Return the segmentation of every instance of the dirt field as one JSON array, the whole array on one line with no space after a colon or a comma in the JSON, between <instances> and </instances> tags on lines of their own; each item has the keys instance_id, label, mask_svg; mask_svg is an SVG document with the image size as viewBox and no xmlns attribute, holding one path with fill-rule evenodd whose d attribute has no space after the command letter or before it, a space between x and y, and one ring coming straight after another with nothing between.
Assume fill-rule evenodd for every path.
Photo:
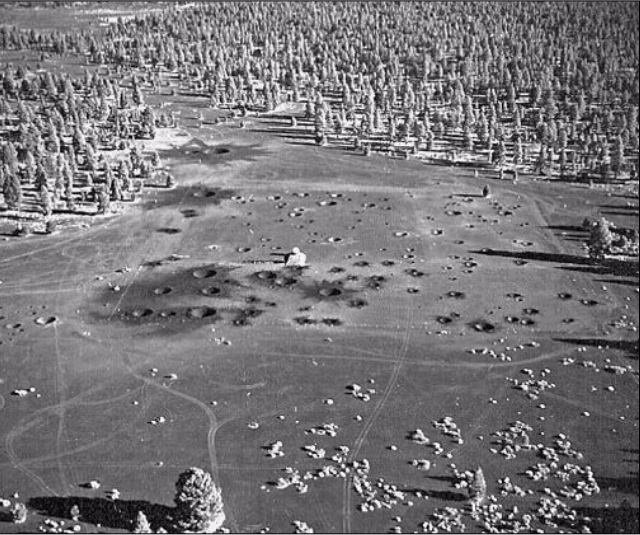
<instances>
[{"instance_id":1,"label":"dirt field","mask_svg":"<svg viewBox=\"0 0 640 535\"><path fill-rule=\"evenodd\" d=\"M637 266L591 266L574 237L583 217L613 211L620 222L637 225L637 202L588 190L524 182L516 185L467 176L457 170L317 148L269 134L278 118L240 130L232 125L182 130L180 145L161 154L178 177L178 189L153 191L134 211L75 232L3 241L0 261L2 396L2 491L18 495L43 516L31 515L25 528L34 530L43 517L68 517L68 509L77 502L84 517L83 529L125 528L103 491L118 488L120 511L146 510L152 523L172 501L173 483L182 468L193 465L209 468L223 490L228 527L233 531L291 531L293 520L304 520L317 531L386 531L396 525L413 532L438 507L463 505L467 494L452 485L451 462L462 471L482 466L491 492L500 495L496 480L506 477L534 494L503 497L503 504L532 509L544 487L561 488L560 481L531 481L522 473L540 460L527 450L508 460L497 452L495 433L520 420L530 426L532 442L550 445L563 432L592 468L602 492L584 500L584 508L616 507L624 497L637 508L638 423L637 334ZM348 460L369 460L371 479L383 478L406 494L390 510L358 511L362 499L351 489L351 475L308 479L308 492L275 488L285 466L304 472L336 464L328 459L339 446L348 446ZM532 401L511 382L543 377L553 385ZM309 269L285 269L279 261L295 245L308 254ZM464 443L458 444L431 425L449 415L458 426ZM407 439L417 427L443 446L443 454ZM300 448L314 444L326 450L326 459L312 459ZM355 383L371 390L368 401L354 397L347 387ZM284 456L268 458L265 447L280 440ZM419 471L410 461L423 458L432 461L429 472ZM336 424L335 436L309 431L325 424ZM607 373L606 364L632 368L632 373ZM478 195L485 182L494 190L489 200ZM102 484L100 491L81 487L94 478ZM11 392L32 387L36 390L21 398Z\"/></svg>"}]
</instances>

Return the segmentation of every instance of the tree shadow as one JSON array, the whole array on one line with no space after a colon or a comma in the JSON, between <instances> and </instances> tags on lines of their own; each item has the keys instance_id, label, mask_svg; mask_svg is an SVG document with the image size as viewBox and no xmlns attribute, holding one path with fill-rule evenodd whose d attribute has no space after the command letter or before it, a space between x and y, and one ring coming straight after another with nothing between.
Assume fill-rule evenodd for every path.
<instances>
[{"instance_id":1,"label":"tree shadow","mask_svg":"<svg viewBox=\"0 0 640 535\"><path fill-rule=\"evenodd\" d=\"M623 211L638 212L639 208L638 206L616 205L612 205L606 204L604 205L599 205L599 208L603 210L618 210Z\"/></svg>"},{"instance_id":2,"label":"tree shadow","mask_svg":"<svg viewBox=\"0 0 640 535\"><path fill-rule=\"evenodd\" d=\"M595 265L592 259L582 256L563 253L550 253L538 251L513 251L487 249L468 251L474 254L480 254L488 256L496 256L533 261L549 262L565 264L573 264L574 266L561 266L560 269L578 271L603 275L624 276L638 276L638 263L630 260L622 260L614 258L609 258ZM573 267L575 266L585 266L587 267Z\"/></svg>"},{"instance_id":3,"label":"tree shadow","mask_svg":"<svg viewBox=\"0 0 640 535\"><path fill-rule=\"evenodd\" d=\"M577 225L550 225L545 227L550 230L554 230L568 232L578 232L584 234L588 231L581 226Z\"/></svg>"},{"instance_id":4,"label":"tree shadow","mask_svg":"<svg viewBox=\"0 0 640 535\"><path fill-rule=\"evenodd\" d=\"M71 519L70 510L75 504L79 507L81 521L92 524L117 529L132 530L138 511L142 511L146 516L150 524L154 530L160 527L170 531L172 526L172 516L175 508L142 500L114 500L103 498L45 496L31 498L28 503L28 507L43 515L66 519Z\"/></svg>"},{"instance_id":5,"label":"tree shadow","mask_svg":"<svg viewBox=\"0 0 640 535\"><path fill-rule=\"evenodd\" d=\"M622 285L638 287L639 283L637 279L633 280L629 280L607 279L598 279L594 281L597 282L607 284L620 284Z\"/></svg>"},{"instance_id":6,"label":"tree shadow","mask_svg":"<svg viewBox=\"0 0 640 535\"><path fill-rule=\"evenodd\" d=\"M550 253L538 251L513 251L485 249L481 250L468 251L473 254L481 254L489 256L499 256L509 258L548 262L583 265L592 265L592 260L586 257L562 253Z\"/></svg>"},{"instance_id":7,"label":"tree shadow","mask_svg":"<svg viewBox=\"0 0 640 535\"><path fill-rule=\"evenodd\" d=\"M427 490L422 492L431 498L441 500L447 502L460 502L468 500L468 496L464 494L447 490L441 491L431 490Z\"/></svg>"},{"instance_id":8,"label":"tree shadow","mask_svg":"<svg viewBox=\"0 0 640 535\"><path fill-rule=\"evenodd\" d=\"M630 358L638 359L638 355L639 345L638 341L624 340L611 340L600 338L553 338L554 341L562 342L584 346L589 346L596 347L601 346L608 349L620 350L626 353L631 353Z\"/></svg>"},{"instance_id":9,"label":"tree shadow","mask_svg":"<svg viewBox=\"0 0 640 535\"><path fill-rule=\"evenodd\" d=\"M592 533L638 533L640 528L639 515L639 509L636 507L631 507L627 500L624 500L620 506L616 508L595 508L589 507L575 508L579 516L584 519L590 519L586 522Z\"/></svg>"},{"instance_id":10,"label":"tree shadow","mask_svg":"<svg viewBox=\"0 0 640 535\"><path fill-rule=\"evenodd\" d=\"M626 494L631 494L637 496L640 491L640 487L637 472L631 472L629 476L613 478L607 477L598 477L597 479L599 486L603 489Z\"/></svg>"},{"instance_id":11,"label":"tree shadow","mask_svg":"<svg viewBox=\"0 0 640 535\"><path fill-rule=\"evenodd\" d=\"M466 501L469 499L466 494L449 490L429 490L418 487L411 488L407 487L401 489L403 492L415 494L416 492L420 492L427 497L449 502L459 502ZM456 478L445 476L426 476L432 479L457 481Z\"/></svg>"},{"instance_id":12,"label":"tree shadow","mask_svg":"<svg viewBox=\"0 0 640 535\"><path fill-rule=\"evenodd\" d=\"M452 476L427 476L427 478L433 480L438 481L442 481L447 482L453 485L453 484L457 482L458 480L456 477Z\"/></svg>"},{"instance_id":13,"label":"tree shadow","mask_svg":"<svg viewBox=\"0 0 640 535\"><path fill-rule=\"evenodd\" d=\"M465 198L469 197L472 198L483 198L483 195L481 194L472 193L468 193L466 194L453 194L454 197L458 197Z\"/></svg>"},{"instance_id":14,"label":"tree shadow","mask_svg":"<svg viewBox=\"0 0 640 535\"><path fill-rule=\"evenodd\" d=\"M611 216L621 216L621 217L638 215L637 211L630 213L623 211L604 210L600 212L602 215Z\"/></svg>"}]
</instances>

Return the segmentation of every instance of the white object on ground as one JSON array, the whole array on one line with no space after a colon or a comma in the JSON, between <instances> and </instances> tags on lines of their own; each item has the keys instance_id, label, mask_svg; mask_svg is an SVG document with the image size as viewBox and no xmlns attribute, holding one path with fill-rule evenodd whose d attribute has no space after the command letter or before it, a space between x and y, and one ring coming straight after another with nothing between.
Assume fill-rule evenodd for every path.
<instances>
[{"instance_id":1,"label":"white object on ground","mask_svg":"<svg viewBox=\"0 0 640 535\"><path fill-rule=\"evenodd\" d=\"M306 267L306 254L302 253L298 247L294 247L291 252L286 255L285 260L285 267Z\"/></svg>"}]
</instances>

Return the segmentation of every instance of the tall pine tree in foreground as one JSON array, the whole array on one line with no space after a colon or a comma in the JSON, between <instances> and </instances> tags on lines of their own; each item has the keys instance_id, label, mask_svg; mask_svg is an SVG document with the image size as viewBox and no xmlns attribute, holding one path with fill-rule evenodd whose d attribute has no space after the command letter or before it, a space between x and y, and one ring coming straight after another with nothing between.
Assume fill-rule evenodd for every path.
<instances>
[{"instance_id":1,"label":"tall pine tree in foreground","mask_svg":"<svg viewBox=\"0 0 640 535\"><path fill-rule=\"evenodd\" d=\"M199 532L211 532L216 530L224 523L225 517L220 489L216 486L210 474L200 468L192 467L181 473L176 484L176 494L174 500L176 504L176 526L180 531Z\"/></svg>"}]
</instances>

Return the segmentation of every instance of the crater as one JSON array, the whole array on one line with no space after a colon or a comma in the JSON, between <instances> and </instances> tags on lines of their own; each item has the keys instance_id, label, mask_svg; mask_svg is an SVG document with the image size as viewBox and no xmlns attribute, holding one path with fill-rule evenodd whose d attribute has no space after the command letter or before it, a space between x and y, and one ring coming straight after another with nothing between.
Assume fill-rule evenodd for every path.
<instances>
[{"instance_id":1,"label":"crater","mask_svg":"<svg viewBox=\"0 0 640 535\"><path fill-rule=\"evenodd\" d=\"M353 299L348 302L348 306L354 308L362 308L368 305L367 301L363 299Z\"/></svg>"},{"instance_id":2,"label":"crater","mask_svg":"<svg viewBox=\"0 0 640 535\"><path fill-rule=\"evenodd\" d=\"M168 227L164 228L158 228L156 232L170 235L177 234L182 232L181 229L175 228Z\"/></svg>"},{"instance_id":3,"label":"crater","mask_svg":"<svg viewBox=\"0 0 640 535\"><path fill-rule=\"evenodd\" d=\"M217 312L215 308L204 306L200 307L195 307L187 309L187 317L194 319L203 319L215 316Z\"/></svg>"},{"instance_id":4,"label":"crater","mask_svg":"<svg viewBox=\"0 0 640 535\"><path fill-rule=\"evenodd\" d=\"M412 277L416 277L416 278L424 276L424 272L412 268L410 269L405 270L405 273L411 276Z\"/></svg>"},{"instance_id":5,"label":"crater","mask_svg":"<svg viewBox=\"0 0 640 535\"><path fill-rule=\"evenodd\" d=\"M321 296L326 297L334 297L338 296L342 294L342 290L338 288L333 287L329 287L327 288L321 288L318 292Z\"/></svg>"},{"instance_id":6,"label":"crater","mask_svg":"<svg viewBox=\"0 0 640 535\"><path fill-rule=\"evenodd\" d=\"M485 320L479 319L481 320L476 320L469 323L468 325L476 331L478 332L489 333L495 332L496 328L493 324Z\"/></svg>"},{"instance_id":7,"label":"crater","mask_svg":"<svg viewBox=\"0 0 640 535\"><path fill-rule=\"evenodd\" d=\"M462 292L458 291L450 291L445 295L449 298L458 299L463 299L467 296Z\"/></svg>"},{"instance_id":8,"label":"crater","mask_svg":"<svg viewBox=\"0 0 640 535\"><path fill-rule=\"evenodd\" d=\"M49 326L54 324L58 321L56 316L42 317L42 316L35 319L35 323L42 326Z\"/></svg>"},{"instance_id":9,"label":"crater","mask_svg":"<svg viewBox=\"0 0 640 535\"><path fill-rule=\"evenodd\" d=\"M172 287L167 286L165 287L154 288L153 293L156 295L166 295L172 292L173 291Z\"/></svg>"},{"instance_id":10,"label":"crater","mask_svg":"<svg viewBox=\"0 0 640 535\"><path fill-rule=\"evenodd\" d=\"M193 271L192 274L196 279L200 279L209 278L213 277L217 275L217 271L215 269L207 268L200 268Z\"/></svg>"},{"instance_id":11,"label":"crater","mask_svg":"<svg viewBox=\"0 0 640 535\"><path fill-rule=\"evenodd\" d=\"M385 276L379 275L373 275L366 279L366 286L372 289L378 290L382 288L383 284L387 280Z\"/></svg>"},{"instance_id":12,"label":"crater","mask_svg":"<svg viewBox=\"0 0 640 535\"><path fill-rule=\"evenodd\" d=\"M558 294L558 297L563 300L568 300L572 298L572 294L564 292Z\"/></svg>"},{"instance_id":13,"label":"crater","mask_svg":"<svg viewBox=\"0 0 640 535\"><path fill-rule=\"evenodd\" d=\"M201 289L201 293L204 295L208 296L212 296L217 295L221 293L221 289L219 287L215 286L211 286L206 288Z\"/></svg>"},{"instance_id":14,"label":"crater","mask_svg":"<svg viewBox=\"0 0 640 535\"><path fill-rule=\"evenodd\" d=\"M136 308L138 309L134 309L130 312L130 316L137 319L142 318L148 317L152 315L154 311L152 309L148 308Z\"/></svg>"},{"instance_id":15,"label":"crater","mask_svg":"<svg viewBox=\"0 0 640 535\"><path fill-rule=\"evenodd\" d=\"M273 280L277 278L277 274L275 272L271 271L259 271L261 272L257 272L255 276L259 279L264 280Z\"/></svg>"},{"instance_id":16,"label":"crater","mask_svg":"<svg viewBox=\"0 0 640 535\"><path fill-rule=\"evenodd\" d=\"M297 317L293 319L294 322L300 325L313 325L317 323L317 321L307 316L300 316L302 317Z\"/></svg>"}]
</instances>

